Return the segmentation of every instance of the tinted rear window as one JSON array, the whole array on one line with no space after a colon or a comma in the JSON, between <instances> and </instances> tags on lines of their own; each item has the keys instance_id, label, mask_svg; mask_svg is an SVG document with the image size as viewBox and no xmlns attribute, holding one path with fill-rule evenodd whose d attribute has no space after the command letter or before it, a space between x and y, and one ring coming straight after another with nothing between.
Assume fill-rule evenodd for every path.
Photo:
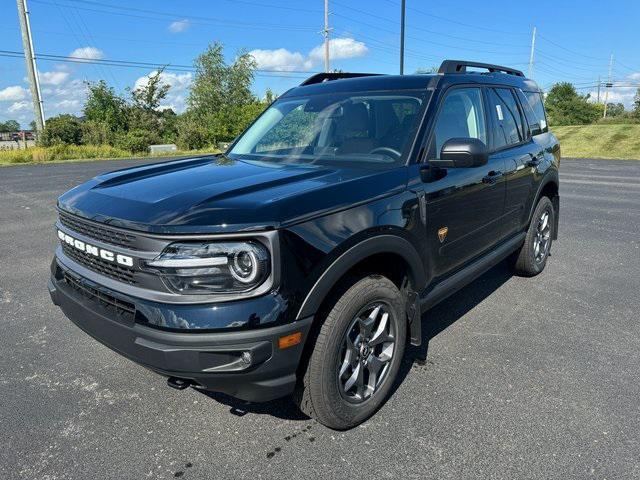
<instances>
[{"instance_id":1,"label":"tinted rear window","mask_svg":"<svg viewBox=\"0 0 640 480\"><path fill-rule=\"evenodd\" d=\"M543 133L548 131L548 127L544 108L541 94L538 92L523 92L527 102L533 113L535 117L534 123L538 123L540 126ZM532 122L528 118L530 125ZM525 107L525 111L527 110Z\"/></svg>"}]
</instances>

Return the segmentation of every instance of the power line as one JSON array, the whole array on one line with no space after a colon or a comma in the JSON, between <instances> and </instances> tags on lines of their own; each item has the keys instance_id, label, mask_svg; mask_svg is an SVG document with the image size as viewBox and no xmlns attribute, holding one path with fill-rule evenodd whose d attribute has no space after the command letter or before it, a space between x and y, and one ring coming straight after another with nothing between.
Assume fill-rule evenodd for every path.
<instances>
[{"instance_id":1,"label":"power line","mask_svg":"<svg viewBox=\"0 0 640 480\"><path fill-rule=\"evenodd\" d=\"M569 66L572 69L590 72L598 71L599 69L603 68L603 65L599 66L592 66L588 67L580 66L582 64L575 64L569 60L563 60L556 57L548 54L536 48L536 56L538 56L548 60L553 63L557 63Z\"/></svg>"},{"instance_id":2,"label":"power line","mask_svg":"<svg viewBox=\"0 0 640 480\"><path fill-rule=\"evenodd\" d=\"M472 43L477 44L479 43L488 45L503 46L505 42L498 42L486 41L478 39L473 39L430 30L416 25L408 25L407 28L435 35L438 37L445 37ZM396 21L366 11L342 4L338 2L333 2L344 8L345 8L364 15L382 20L395 25ZM517 47L527 48L527 45L514 45Z\"/></svg>"},{"instance_id":3,"label":"power line","mask_svg":"<svg viewBox=\"0 0 640 480\"><path fill-rule=\"evenodd\" d=\"M171 64L122 60L100 59L89 59L59 55L47 54L37 54L36 58L42 60L73 63L92 64L123 67L142 68L146 69L153 68L158 69L163 68L167 70L182 72L195 72L195 68L189 65ZM318 71L287 70L277 70L257 69L253 71L259 76L286 78L304 78ZM4 50L0 50L0 56L7 57L21 57L21 52ZM305 74L305 77L301 77L300 74Z\"/></svg>"},{"instance_id":4,"label":"power line","mask_svg":"<svg viewBox=\"0 0 640 480\"><path fill-rule=\"evenodd\" d=\"M586 80L590 80L594 77L580 76L576 76L574 72L566 71L553 65L548 64L542 61L538 61L536 65L543 65L547 71L550 70L556 74L567 76L574 79Z\"/></svg>"},{"instance_id":5,"label":"power line","mask_svg":"<svg viewBox=\"0 0 640 480\"><path fill-rule=\"evenodd\" d=\"M81 47L84 42L81 41L78 35L72 25L69 19L64 11L57 2L56 0L53 0L53 3L59 12L61 16L69 31L75 39L78 47ZM99 76L103 76L105 72L100 72L97 66L93 66L95 73Z\"/></svg>"},{"instance_id":6,"label":"power line","mask_svg":"<svg viewBox=\"0 0 640 480\"><path fill-rule=\"evenodd\" d=\"M577 55L586 58L594 60L603 61L603 59L583 54L567 48L562 45L555 42L540 34L539 33L539 38L553 45L574 55Z\"/></svg>"},{"instance_id":7,"label":"power line","mask_svg":"<svg viewBox=\"0 0 640 480\"><path fill-rule=\"evenodd\" d=\"M524 34L521 32L511 32L495 29L490 28L483 26L475 25L467 23L461 22L457 20L429 13L419 9L412 7L408 7L408 9L420 14L443 21L462 26L466 27L485 31L490 32L503 34L508 35L516 35L520 36L524 35L528 36L528 34ZM396 2L391 0L384 0L388 3L398 6L400 5Z\"/></svg>"},{"instance_id":8,"label":"power line","mask_svg":"<svg viewBox=\"0 0 640 480\"><path fill-rule=\"evenodd\" d=\"M316 9L310 9L280 5L246 0L223 0L230 3L237 4L242 4L267 8L284 9L282 10L297 11L307 13L320 13L323 11ZM79 3L89 4L112 7L117 8L117 6L111 4L94 1L86 0L67 0L67 1Z\"/></svg>"},{"instance_id":9,"label":"power line","mask_svg":"<svg viewBox=\"0 0 640 480\"><path fill-rule=\"evenodd\" d=\"M446 44L410 35L406 35L406 38L419 42L438 46L460 50L464 50L489 54L497 54L505 56L522 56L523 53L490 51L485 49L480 49L468 47ZM393 30L388 29L341 14L337 13L334 13L335 16L342 18L351 22L361 24L365 26L396 35L399 33Z\"/></svg>"},{"instance_id":10,"label":"power line","mask_svg":"<svg viewBox=\"0 0 640 480\"><path fill-rule=\"evenodd\" d=\"M77 6L77 5L60 4L61 7L72 8L99 13L103 13L142 19L146 20L165 21L161 19L149 17L148 15L154 15L162 17L174 19L188 16L191 23L205 25L213 25L218 27L245 28L249 27L254 28L271 30L275 29L286 30L313 31L314 27L303 25L293 25L273 24L249 22L231 21L219 18L188 15L183 13L169 12L161 12L136 8L104 4L98 3L98 5L117 10L124 10L122 11L115 11ZM53 3L43 0L31 0L34 2L42 4L53 5ZM134 13L125 13L123 11L132 12L143 13L147 15L142 15Z\"/></svg>"}]
</instances>

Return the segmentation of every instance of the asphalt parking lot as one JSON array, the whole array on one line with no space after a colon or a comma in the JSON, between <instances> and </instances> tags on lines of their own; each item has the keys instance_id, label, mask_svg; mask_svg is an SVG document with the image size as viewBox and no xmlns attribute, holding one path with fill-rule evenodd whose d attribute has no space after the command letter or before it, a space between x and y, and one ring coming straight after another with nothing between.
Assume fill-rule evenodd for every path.
<instances>
[{"instance_id":1,"label":"asphalt parking lot","mask_svg":"<svg viewBox=\"0 0 640 480\"><path fill-rule=\"evenodd\" d=\"M163 379L108 350L72 325L51 302L45 286L54 245L55 198L61 193L97 173L139 163L124 161L62 164L0 168L0 479L286 478L492 478L623 479L640 478L640 161L566 160L561 164L561 234L545 272L534 279L512 277L502 264L422 317L428 360L422 365L411 360L417 351L409 351L396 393L373 419L348 432L334 432L299 414L286 400L250 407L220 396L169 389Z\"/></svg>"}]
</instances>

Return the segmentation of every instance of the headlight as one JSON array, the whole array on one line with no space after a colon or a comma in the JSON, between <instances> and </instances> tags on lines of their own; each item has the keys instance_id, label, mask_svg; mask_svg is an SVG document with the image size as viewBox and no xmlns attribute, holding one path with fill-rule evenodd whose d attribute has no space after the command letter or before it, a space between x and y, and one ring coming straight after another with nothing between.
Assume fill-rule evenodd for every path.
<instances>
[{"instance_id":1,"label":"headlight","mask_svg":"<svg viewBox=\"0 0 640 480\"><path fill-rule=\"evenodd\" d=\"M178 293L189 294L243 293L254 289L263 283L270 275L270 257L268 249L260 243L255 241L204 243L175 243L168 245L159 256L146 263L147 267L158 273L170 289Z\"/></svg>"}]
</instances>

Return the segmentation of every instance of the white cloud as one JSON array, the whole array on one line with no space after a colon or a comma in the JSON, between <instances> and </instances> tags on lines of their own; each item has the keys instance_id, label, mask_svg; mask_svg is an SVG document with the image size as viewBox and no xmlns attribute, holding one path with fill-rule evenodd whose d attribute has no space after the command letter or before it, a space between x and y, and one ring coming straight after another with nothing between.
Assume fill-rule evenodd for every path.
<instances>
[{"instance_id":1,"label":"white cloud","mask_svg":"<svg viewBox=\"0 0 640 480\"><path fill-rule=\"evenodd\" d=\"M20 101L12 104L7 110L10 113L16 113L22 111L28 110L32 107L28 101Z\"/></svg>"},{"instance_id":2,"label":"white cloud","mask_svg":"<svg viewBox=\"0 0 640 480\"><path fill-rule=\"evenodd\" d=\"M249 54L254 57L260 69L269 70L282 70L286 71L303 70L308 70L313 67L313 63L299 52L292 52L283 48L273 50L266 50L258 49L250 51Z\"/></svg>"},{"instance_id":3,"label":"white cloud","mask_svg":"<svg viewBox=\"0 0 640 480\"><path fill-rule=\"evenodd\" d=\"M14 101L23 100L27 94L27 90L21 86L17 85L15 86L10 86L0 90L0 101Z\"/></svg>"},{"instance_id":4,"label":"white cloud","mask_svg":"<svg viewBox=\"0 0 640 480\"><path fill-rule=\"evenodd\" d=\"M81 105L81 103L79 99L66 99L55 103L55 108L63 110L77 110Z\"/></svg>"},{"instance_id":5,"label":"white cloud","mask_svg":"<svg viewBox=\"0 0 640 480\"><path fill-rule=\"evenodd\" d=\"M272 50L268 50L256 49L249 52L255 59L260 69L269 70L281 70L285 71L308 70L323 62L324 56L324 45L322 44L313 48L307 56L299 52L292 52L283 48ZM352 38L338 38L330 40L329 45L330 60L336 60L360 57L366 55L369 50L363 42L357 41Z\"/></svg>"},{"instance_id":6,"label":"white cloud","mask_svg":"<svg viewBox=\"0 0 640 480\"><path fill-rule=\"evenodd\" d=\"M73 50L69 55L69 57L73 57L78 58L89 60L98 60L104 58L104 53L100 49L93 47L83 47Z\"/></svg>"},{"instance_id":7,"label":"white cloud","mask_svg":"<svg viewBox=\"0 0 640 480\"><path fill-rule=\"evenodd\" d=\"M166 97L159 107L159 110L165 110L170 108L177 113L182 113L185 109L187 92L192 82L193 76L190 72L181 74L166 71L161 73L160 77L162 85L169 85L170 88ZM134 89L140 88L146 85L150 77L156 75L158 71L151 71L148 75L138 78L134 85Z\"/></svg>"},{"instance_id":8,"label":"white cloud","mask_svg":"<svg viewBox=\"0 0 640 480\"><path fill-rule=\"evenodd\" d=\"M52 71L48 72L39 72L39 80L42 85L59 85L63 83L67 80L69 76L69 72L63 71Z\"/></svg>"},{"instance_id":9,"label":"white cloud","mask_svg":"<svg viewBox=\"0 0 640 480\"><path fill-rule=\"evenodd\" d=\"M45 115L49 118L64 113L68 113L76 115L81 115L83 105L86 98L86 87L82 79L72 77L72 71L62 71L56 66L51 72L39 72L39 77L41 81ZM13 103L1 105L0 115L19 121L25 128L34 117L33 108L28 89L19 86L0 89L0 98Z\"/></svg>"},{"instance_id":10,"label":"white cloud","mask_svg":"<svg viewBox=\"0 0 640 480\"><path fill-rule=\"evenodd\" d=\"M171 86L171 90L176 90L183 91L187 89L191 83L192 79L192 73L187 73L181 74L163 71L160 76L161 82L162 84ZM150 78L158 74L157 70L154 70L147 75L137 79L134 85L134 89L137 89L146 86Z\"/></svg>"},{"instance_id":11,"label":"white cloud","mask_svg":"<svg viewBox=\"0 0 640 480\"><path fill-rule=\"evenodd\" d=\"M187 19L183 19L181 20L172 22L168 27L168 30L172 33L180 33L186 30L190 25L190 21Z\"/></svg>"},{"instance_id":12,"label":"white cloud","mask_svg":"<svg viewBox=\"0 0 640 480\"><path fill-rule=\"evenodd\" d=\"M343 59L361 57L367 54L369 51L364 42L357 41L352 38L338 38L329 40L329 51L330 59ZM318 62L324 59L324 45L319 45L312 50L309 55L310 58Z\"/></svg>"}]
</instances>

